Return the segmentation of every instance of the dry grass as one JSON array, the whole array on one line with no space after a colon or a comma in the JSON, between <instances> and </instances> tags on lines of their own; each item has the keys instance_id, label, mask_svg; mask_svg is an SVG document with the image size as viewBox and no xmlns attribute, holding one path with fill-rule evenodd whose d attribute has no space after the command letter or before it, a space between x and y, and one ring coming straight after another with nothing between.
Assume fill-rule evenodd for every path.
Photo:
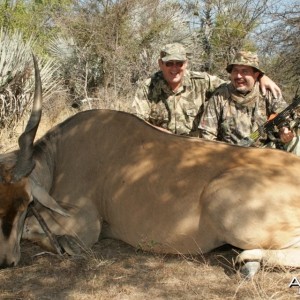
<instances>
[{"instance_id":1,"label":"dry grass","mask_svg":"<svg viewBox=\"0 0 300 300\"><path fill-rule=\"evenodd\" d=\"M95 299L245 299L295 299L297 295L297 289L288 287L291 279L298 274L287 270L278 272L274 270L262 270L253 281L244 280L233 268L232 261L236 254L230 247L224 247L208 254L190 257L151 254L139 251L120 241L106 239L97 243L86 257L63 257L43 252L38 246L26 241L22 241L22 258L18 267L0 270L0 299L68 299L72 300Z\"/></svg>"},{"instance_id":2,"label":"dry grass","mask_svg":"<svg viewBox=\"0 0 300 300\"><path fill-rule=\"evenodd\" d=\"M66 106L66 101L63 97L58 95L57 97L46 103L43 106L42 118L37 131L36 138L37 139L44 135L49 129L71 116L79 111L76 109L72 109L71 105ZM24 118L19 122L15 128L3 129L0 130L0 153L8 152L13 150L18 147L18 138L26 127L30 112L30 110L27 115L24 115Z\"/></svg>"}]
</instances>

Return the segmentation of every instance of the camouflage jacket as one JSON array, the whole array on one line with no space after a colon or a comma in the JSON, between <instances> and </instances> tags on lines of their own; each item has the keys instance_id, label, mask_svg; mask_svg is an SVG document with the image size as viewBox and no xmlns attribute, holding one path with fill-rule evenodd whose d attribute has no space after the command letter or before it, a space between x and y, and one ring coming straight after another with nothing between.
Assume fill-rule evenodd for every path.
<instances>
[{"instance_id":1,"label":"camouflage jacket","mask_svg":"<svg viewBox=\"0 0 300 300\"><path fill-rule=\"evenodd\" d=\"M137 90L133 103L133 110L136 115L152 124L166 129L176 134L191 135L197 136L201 110L203 109L202 105L208 97L208 93L213 91L221 84L225 82L215 76L205 73L186 71L183 80L183 84L176 93L172 91L167 83L164 79L161 70L142 83Z\"/></svg>"},{"instance_id":2,"label":"camouflage jacket","mask_svg":"<svg viewBox=\"0 0 300 300\"><path fill-rule=\"evenodd\" d=\"M242 139L247 137L267 121L270 115L281 111L288 105L282 98L278 99L274 99L269 91L265 98L261 93L258 84L256 84L257 91L250 104L244 105L233 100L233 96L231 92L234 89L230 82L220 86L209 100L205 104L199 127L202 137L208 139L222 141L233 144L237 144Z\"/></svg>"}]
</instances>

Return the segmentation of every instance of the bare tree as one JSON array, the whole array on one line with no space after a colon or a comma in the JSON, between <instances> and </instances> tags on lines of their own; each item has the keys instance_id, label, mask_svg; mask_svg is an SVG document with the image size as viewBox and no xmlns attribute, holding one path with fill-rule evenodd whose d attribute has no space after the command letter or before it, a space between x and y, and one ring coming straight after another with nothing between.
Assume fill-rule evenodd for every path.
<instances>
[{"instance_id":1,"label":"bare tree","mask_svg":"<svg viewBox=\"0 0 300 300\"><path fill-rule=\"evenodd\" d=\"M286 4L278 3L277 6L274 6L269 19L267 29L262 35L264 41L261 46L262 51L264 54L264 60L268 69L277 82L279 82L282 87L284 92L288 99L292 99L300 85L300 42L299 38L300 32L300 5L298 1L293 1Z\"/></svg>"},{"instance_id":2,"label":"bare tree","mask_svg":"<svg viewBox=\"0 0 300 300\"><path fill-rule=\"evenodd\" d=\"M197 48L198 57L194 58L199 69L220 75L225 75L224 69L227 63L231 61L236 51L242 48L246 48L250 50L256 50L256 38L253 34L256 27L260 25L261 21L268 13L271 0L240 0L236 1L230 0L186 0L185 2L193 15L193 30L197 31ZM192 1L195 5L190 5ZM198 23L194 20L198 18Z\"/></svg>"},{"instance_id":3,"label":"bare tree","mask_svg":"<svg viewBox=\"0 0 300 300\"><path fill-rule=\"evenodd\" d=\"M67 46L72 48L72 58L65 58L63 50L56 58L69 64L65 65L68 84L72 81L75 100L81 100L83 96L87 99L100 99L101 106L120 109L126 109L126 104L119 101L132 94L132 86L139 80L149 75L157 66L158 53L162 43L179 41L189 34L180 6L172 1L123 0L111 1L104 1L92 0L88 2L78 2L74 10L56 20L61 26L64 36L72 39L75 44ZM51 48L59 52L60 47L54 47L55 40L53 40ZM57 44L60 42L58 37Z\"/></svg>"}]
</instances>

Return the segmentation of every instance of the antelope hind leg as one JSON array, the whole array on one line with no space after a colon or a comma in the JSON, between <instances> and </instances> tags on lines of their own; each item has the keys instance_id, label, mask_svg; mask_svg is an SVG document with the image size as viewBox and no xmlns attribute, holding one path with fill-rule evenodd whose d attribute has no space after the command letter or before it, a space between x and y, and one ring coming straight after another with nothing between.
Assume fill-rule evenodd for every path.
<instances>
[{"instance_id":1,"label":"antelope hind leg","mask_svg":"<svg viewBox=\"0 0 300 300\"><path fill-rule=\"evenodd\" d=\"M248 278L252 278L259 270L262 263L267 266L272 267L278 266L289 267L300 268L300 248L291 248L289 249L272 250L258 249L246 250L240 253L237 257L235 263L240 266L240 272Z\"/></svg>"}]
</instances>

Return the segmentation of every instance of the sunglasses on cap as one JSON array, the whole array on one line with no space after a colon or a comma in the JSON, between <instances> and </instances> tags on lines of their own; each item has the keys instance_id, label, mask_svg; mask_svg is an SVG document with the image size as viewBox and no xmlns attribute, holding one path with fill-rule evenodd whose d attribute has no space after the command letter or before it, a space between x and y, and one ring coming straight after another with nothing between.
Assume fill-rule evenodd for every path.
<instances>
[{"instance_id":1,"label":"sunglasses on cap","mask_svg":"<svg viewBox=\"0 0 300 300\"><path fill-rule=\"evenodd\" d=\"M184 65L185 61L168 61L164 63L167 67L171 67L173 66L180 67L180 68Z\"/></svg>"}]
</instances>

